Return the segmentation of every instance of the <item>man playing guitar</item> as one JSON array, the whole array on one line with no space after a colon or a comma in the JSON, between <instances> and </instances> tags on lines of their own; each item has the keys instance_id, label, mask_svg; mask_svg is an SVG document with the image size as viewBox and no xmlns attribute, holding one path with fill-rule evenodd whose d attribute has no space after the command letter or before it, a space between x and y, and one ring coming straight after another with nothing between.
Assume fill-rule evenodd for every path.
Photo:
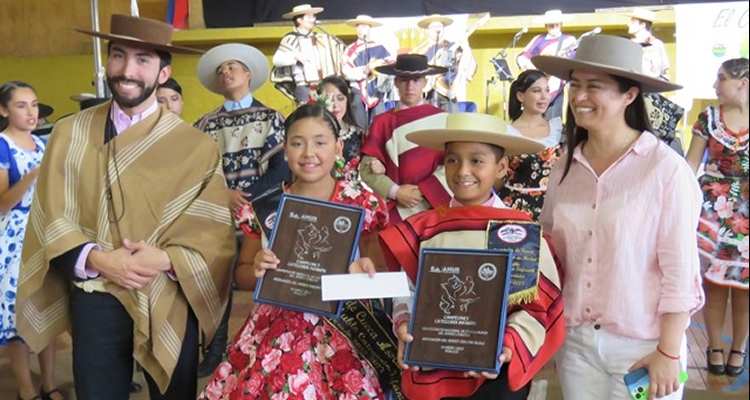
<instances>
[{"instance_id":1,"label":"man playing guitar","mask_svg":"<svg viewBox=\"0 0 750 400\"><path fill-rule=\"evenodd\" d=\"M426 99L440 107L446 107L450 111L455 111L451 105L456 106L456 101L464 100L466 85L473 77L478 67L468 43L468 38L476 28L486 23L490 14L486 14L473 25L460 40L450 41L445 38L445 28L454 22L450 17L434 14L419 21L418 26L423 29L427 30L428 35L427 40L412 49L412 54L422 54L427 56L429 62L435 65L447 68L446 74L429 76L425 88Z\"/></svg>"},{"instance_id":2,"label":"man playing guitar","mask_svg":"<svg viewBox=\"0 0 750 400\"><path fill-rule=\"evenodd\" d=\"M352 84L353 105L359 101L367 111L367 117L363 128L367 128L373 116L385 111L384 96L386 95L378 90L379 76L375 71L375 67L381 66L395 61L395 56L381 43L374 40L371 34L371 28L383 25L367 15L359 15L354 19L347 20L345 23L356 28L358 38L346 48L343 69L343 74Z\"/></svg>"},{"instance_id":3,"label":"man playing guitar","mask_svg":"<svg viewBox=\"0 0 750 400\"><path fill-rule=\"evenodd\" d=\"M548 33L538 35L534 37L517 57L517 64L522 71L536 68L530 60L533 56L540 55L555 55L563 57L567 57L574 51L577 46L577 41L574 36L562 33L562 24L570 19L571 15L565 15L559 10L551 10L533 21L544 25ZM552 100L547 111L544 115L547 120L557 117L562 117L563 101L563 90L565 82L555 77L549 77L550 97Z\"/></svg>"}]
</instances>

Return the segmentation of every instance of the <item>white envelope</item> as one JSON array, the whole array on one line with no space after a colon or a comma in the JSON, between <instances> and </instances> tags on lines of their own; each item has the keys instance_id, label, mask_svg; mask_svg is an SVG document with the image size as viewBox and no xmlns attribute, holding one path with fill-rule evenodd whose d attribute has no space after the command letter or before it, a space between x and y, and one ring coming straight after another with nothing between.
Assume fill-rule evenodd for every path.
<instances>
[{"instance_id":1,"label":"white envelope","mask_svg":"<svg viewBox=\"0 0 750 400\"><path fill-rule=\"evenodd\" d=\"M361 273L353 274L345 274L323 275L321 278L322 301L342 300L365 299L384 298L405 297L409 296L409 290L408 279L404 271L400 272L386 272L376 273L374 277L370 277L366 274Z\"/></svg>"}]
</instances>

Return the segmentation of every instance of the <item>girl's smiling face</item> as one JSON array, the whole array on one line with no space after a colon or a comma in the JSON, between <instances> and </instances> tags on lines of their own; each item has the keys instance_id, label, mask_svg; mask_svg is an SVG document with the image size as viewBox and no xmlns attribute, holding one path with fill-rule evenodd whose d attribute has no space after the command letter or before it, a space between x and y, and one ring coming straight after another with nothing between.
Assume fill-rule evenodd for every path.
<instances>
[{"instance_id":1,"label":"girl's smiling face","mask_svg":"<svg viewBox=\"0 0 750 400\"><path fill-rule=\"evenodd\" d=\"M296 180L307 183L317 183L329 179L333 180L331 174L337 157L342 155L343 144L332 131L330 125L324 121L322 117L307 117L294 122L287 133L286 141L284 146L289 166Z\"/></svg>"}]
</instances>

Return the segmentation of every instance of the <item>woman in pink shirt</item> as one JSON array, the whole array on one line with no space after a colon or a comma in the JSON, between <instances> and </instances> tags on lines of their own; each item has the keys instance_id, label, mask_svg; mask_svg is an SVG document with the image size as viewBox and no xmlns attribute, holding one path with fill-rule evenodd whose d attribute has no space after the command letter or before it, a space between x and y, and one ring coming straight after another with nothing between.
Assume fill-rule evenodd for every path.
<instances>
[{"instance_id":1,"label":"woman in pink shirt","mask_svg":"<svg viewBox=\"0 0 750 400\"><path fill-rule=\"evenodd\" d=\"M629 372L644 367L648 368L650 398L682 399L682 385L679 376L686 367L686 331L690 317L703 303L697 245L694 234L700 212L701 194L691 170L685 161L652 133L642 93L675 90L681 86L641 74L641 46L624 38L600 35L583 38L574 59L545 56L534 57L533 62L540 70L570 81L566 155L553 167L540 220L564 266L563 296L565 307L566 341L556 355L557 367L565 398L585 400L631 399L623 378Z\"/></svg>"}]
</instances>

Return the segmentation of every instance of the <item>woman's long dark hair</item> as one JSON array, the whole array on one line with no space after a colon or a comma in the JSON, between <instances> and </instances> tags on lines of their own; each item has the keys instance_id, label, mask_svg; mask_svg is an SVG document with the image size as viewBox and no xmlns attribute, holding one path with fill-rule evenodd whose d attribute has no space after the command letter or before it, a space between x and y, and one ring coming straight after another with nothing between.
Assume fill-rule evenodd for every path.
<instances>
[{"instance_id":1,"label":"woman's long dark hair","mask_svg":"<svg viewBox=\"0 0 750 400\"><path fill-rule=\"evenodd\" d=\"M521 73L512 83L510 87L508 110L508 114L511 121L517 120L523 113L521 102L517 98L517 93L524 93L537 81L541 78L546 78L546 75L541 71L533 69L529 69Z\"/></svg>"},{"instance_id":2,"label":"woman's long dark hair","mask_svg":"<svg viewBox=\"0 0 750 400\"><path fill-rule=\"evenodd\" d=\"M324 85L331 84L337 88L347 99L346 111L342 119L347 125L359 127L354 119L352 109L352 100L353 102L351 91L347 81L343 77L336 75L331 75L322 79L318 84L317 91L322 94Z\"/></svg>"},{"instance_id":3,"label":"woman's long dark hair","mask_svg":"<svg viewBox=\"0 0 750 400\"><path fill-rule=\"evenodd\" d=\"M654 134L650 121L640 83L630 79L613 75L609 75L618 83L618 91L624 95L632 86L638 88L639 92L633 102L626 107L624 117L627 126L640 132L644 131L648 131ZM568 105L566 116L566 121L564 131L567 140L566 161L563 174L560 181L561 184L567 174L572 163L574 149L581 143L588 139L588 130L577 126L571 107Z\"/></svg>"},{"instance_id":4,"label":"woman's long dark hair","mask_svg":"<svg viewBox=\"0 0 750 400\"><path fill-rule=\"evenodd\" d=\"M26 88L31 90L36 93L35 89L30 85L26 83L21 81L14 80L7 82L0 87L0 104L3 108L8 109L9 103L13 95L17 89L22 88ZM0 115L0 132L1 132L8 128L9 122L8 118L1 116Z\"/></svg>"},{"instance_id":5,"label":"woman's long dark hair","mask_svg":"<svg viewBox=\"0 0 750 400\"><path fill-rule=\"evenodd\" d=\"M340 135L340 125L334 115L324 107L315 103L308 103L300 106L288 116L284 123L285 132L284 135L284 140L286 141L288 133L294 123L300 120L308 118L317 118L325 122L331 129L336 139L338 140Z\"/></svg>"}]
</instances>

